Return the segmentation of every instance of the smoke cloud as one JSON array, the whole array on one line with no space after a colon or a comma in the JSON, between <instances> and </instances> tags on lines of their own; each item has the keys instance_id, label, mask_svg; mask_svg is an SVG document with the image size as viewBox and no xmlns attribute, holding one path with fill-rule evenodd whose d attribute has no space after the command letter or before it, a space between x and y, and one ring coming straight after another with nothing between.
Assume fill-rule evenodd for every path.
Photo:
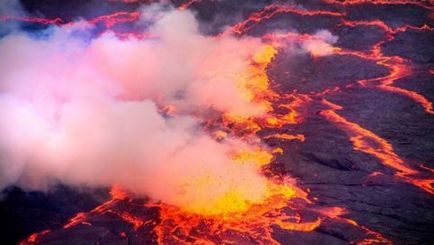
<instances>
[{"instance_id":1,"label":"smoke cloud","mask_svg":"<svg viewBox=\"0 0 434 245\"><path fill-rule=\"evenodd\" d=\"M327 30L318 30L310 39L303 41L302 46L303 50L304 50L314 56L326 56L332 54L335 48L332 46L338 41L338 37L333 35Z\"/></svg>"},{"instance_id":2,"label":"smoke cloud","mask_svg":"<svg viewBox=\"0 0 434 245\"><path fill-rule=\"evenodd\" d=\"M158 20L147 30L154 38L142 40L132 39L121 40L109 32L96 38L90 38L91 27L85 22L59 27L52 27L43 33L31 34L16 32L0 39L0 136L0 189L10 185L16 185L30 189L44 190L59 182L75 186L87 186L96 187L116 184L132 192L196 211L211 213L221 211L222 200L232 201L236 207L261 201L266 195L267 183L254 164L236 164L231 156L234 150L249 150L258 146L230 138L218 142L208 135L200 125L210 110L244 116L257 116L265 113L264 109L253 101L240 90L240 84L249 71L249 59L265 45L255 38L207 37L199 34L194 16L189 11L167 10L158 14ZM176 115L168 116L161 112L161 108L169 105L176 108Z\"/></svg>"},{"instance_id":3,"label":"smoke cloud","mask_svg":"<svg viewBox=\"0 0 434 245\"><path fill-rule=\"evenodd\" d=\"M172 9L166 5L156 4L143 9L139 24L146 27L146 39L120 38L110 31L95 37L92 24L82 21L33 33L14 31L0 39L0 173L0 189L13 185L35 190L46 190L59 182L74 186L104 187L116 184L138 195L143 195L196 212L208 214L236 211L254 203L262 202L267 196L270 182L259 172L259 166L247 159L243 165L234 161L234 153L241 151L254 151L265 146L231 137L216 141L204 128L202 123L214 115L228 114L237 118L258 117L267 113L267 107L256 100L249 89L264 90L265 68L257 65L259 72L252 69L252 60L269 58L257 54L267 50L274 54L274 50L257 38L246 37L236 38L226 35L215 37L204 36L198 30L198 23L191 12ZM326 31L321 31L302 43L301 49L314 55L329 55L336 38ZM175 109L176 113L165 113L165 108Z\"/></svg>"}]
</instances>

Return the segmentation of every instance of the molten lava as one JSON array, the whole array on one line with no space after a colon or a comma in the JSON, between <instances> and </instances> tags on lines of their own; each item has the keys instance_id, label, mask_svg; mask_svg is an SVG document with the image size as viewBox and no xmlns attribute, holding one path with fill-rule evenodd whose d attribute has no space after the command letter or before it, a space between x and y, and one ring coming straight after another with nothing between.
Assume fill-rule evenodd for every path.
<instances>
[{"instance_id":1,"label":"molten lava","mask_svg":"<svg viewBox=\"0 0 434 245\"><path fill-rule=\"evenodd\" d=\"M312 10L289 5L271 4L251 14L244 20L234 25L218 37L234 34L241 36L247 33L255 25L269 20L279 15L290 14L301 16L327 16L338 19L342 27L369 26L381 29L384 33L385 38L372 46L368 52L348 50L334 46L314 34L289 32L285 33L273 33L262 36L264 43L258 51L247 60L248 68L236 74L236 86L243 101L256 106L260 112L252 116L222 110L216 118L204 118L204 124L212 139L218 142L234 139L251 146L230 151L231 164L259 174L256 179L249 179L244 175L240 176L243 186L236 183L221 183L222 177L205 171L201 175L191 176L179 185L179 197L184 205L170 205L164 202L147 199L139 204L142 209L158 209L158 219L141 216L124 210L116 210L117 204L136 205L134 200L141 197L125 190L115 183L111 190L111 199L87 213L78 213L62 226L64 230L80 225L94 225L92 217L104 214L112 214L137 230L147 227L151 228L156 244L246 244L253 242L261 244L279 244L272 234L276 226L284 230L309 232L319 227L324 220L332 220L360 230L365 234L364 238L350 242L360 244L392 244L383 235L345 216L349 213L342 207L310 207L316 201L309 196L309 192L298 187L294 179L277 174L267 169L284 150L280 147L268 147L262 143L273 139L278 142L291 141L302 144L309 139L305 135L287 130L286 126L302 124L307 110L316 102L327 108L319 111L319 115L346 133L353 149L373 156L386 167L392 169L397 179L418 187L430 194L434 194L433 170L420 162L420 168L414 167L397 154L392 144L372 131L346 118L339 112L343 107L332 102L325 96L338 94L347 87L357 86L386 91L404 96L419 104L427 114L434 114L432 102L417 92L395 86L394 81L412 74L411 64L402 57L384 55L382 48L383 43L394 39L396 34L407 30L434 31L430 26L402 26L394 29L381 20L358 21L346 19L347 14L344 7L340 11ZM267 71L287 40L301 44L314 57L329 55L353 56L388 69L387 75L370 79L352 81L351 85L331 87L317 93L305 94L294 91L287 93L274 92ZM140 12L118 12L98 17L87 22L93 25L101 22L108 30L120 23L132 23L140 19ZM375 4L412 4L427 7L418 1L375 1L353 0L346 1L322 0L327 3L343 7L366 3ZM22 21L50 25L68 25L61 19L1 16L0 21ZM171 104L162 104L158 111L166 117L175 117L178 113L178 108ZM29 236L20 244L36 244L51 231L46 230ZM179 9L186 9L203 1L189 0L180 5ZM315 217L304 218L302 213L307 210L313 212ZM229 191L217 192L222 184L230 185ZM139 41L144 33L126 33L127 38L133 34ZM382 175L381 171L370 173L370 177ZM137 0L108 0L129 3ZM263 130L275 130L264 134L258 134ZM424 175L419 169L425 169L429 173ZM182 195L187 191L194 196ZM203 195L210 198L194 198ZM124 231L119 236L128 236Z\"/></svg>"}]
</instances>

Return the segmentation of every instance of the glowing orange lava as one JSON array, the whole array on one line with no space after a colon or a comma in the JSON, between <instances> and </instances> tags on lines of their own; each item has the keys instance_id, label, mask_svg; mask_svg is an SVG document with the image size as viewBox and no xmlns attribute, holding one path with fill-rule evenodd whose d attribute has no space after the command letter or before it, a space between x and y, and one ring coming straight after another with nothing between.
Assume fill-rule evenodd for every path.
<instances>
[{"instance_id":1,"label":"glowing orange lava","mask_svg":"<svg viewBox=\"0 0 434 245\"><path fill-rule=\"evenodd\" d=\"M228 216L215 216L203 217L187 213L173 206L159 205L162 222L155 229L158 239L158 244L188 243L193 241L197 244L219 244L223 243L238 244L246 243L252 239L263 244L279 244L272 236L272 225L277 225L284 230L311 231L320 225L320 219L305 221L301 220L300 215L296 213L292 214L286 213L283 209L288 207L288 200L297 197L305 198L306 193L282 183L274 183L270 190L273 194L262 204L253 206L245 212L238 213ZM175 229L177 231L175 235L172 234Z\"/></svg>"},{"instance_id":2,"label":"glowing orange lava","mask_svg":"<svg viewBox=\"0 0 434 245\"><path fill-rule=\"evenodd\" d=\"M412 176L419 174L418 171L406 165L404 160L397 155L389 142L370 131L353 122L349 121L335 112L343 108L342 107L324 99L322 103L328 106L332 109L321 111L321 115L330 121L338 125L350 135L350 140L353 144L355 150L364 152L373 156L380 160L382 164L396 170L397 171L395 175L416 186L434 195L434 179L418 179Z\"/></svg>"},{"instance_id":3,"label":"glowing orange lava","mask_svg":"<svg viewBox=\"0 0 434 245\"><path fill-rule=\"evenodd\" d=\"M288 13L292 13L305 16L312 16L321 15L334 16L339 17L344 15L338 12L327 11L317 10L307 10L289 5L270 4L261 10L257 12L252 13L247 19L233 26L230 31L237 34L243 34L256 24L263 21L271 18L279 14Z\"/></svg>"},{"instance_id":4,"label":"glowing orange lava","mask_svg":"<svg viewBox=\"0 0 434 245\"><path fill-rule=\"evenodd\" d=\"M157 220L137 216L124 211L119 211L113 208L118 203L131 203L135 196L122 190L119 186L114 185L111 190L111 199L87 213L78 213L62 227L68 229L80 224L92 225L88 218L94 215L109 213L123 220L137 230L145 226L152 226L157 244L246 244L253 240L260 244L279 244L272 236L274 225L286 230L311 232L321 225L322 219L327 218L352 226L364 231L368 238L353 242L361 245L370 244L393 244L381 234L362 225L353 219L341 217L348 212L340 207L314 209L318 216L307 220L300 214L300 210L312 203L307 192L297 187L293 179L279 176L265 177L267 182L265 194L257 203L246 203L236 188L205 208L202 203L188 207L178 207L150 200L143 204L144 208L157 208L159 215ZM267 71L278 51L280 39L289 39L303 41L315 39L314 35L294 33L285 34L267 34L261 38L271 43L266 45L251 57L249 69L237 77L237 85L240 93L245 100L259 106L263 112L261 116L251 117L223 112L219 120L204 122L208 126L217 124L217 130L212 130L211 135L217 142L233 136L242 140L264 140L297 141L301 143L305 141L305 135L286 131L270 133L259 139L256 133L265 128L272 129L281 129L286 125L302 124L303 120L303 109L314 99L319 98L326 109L321 111L320 115L347 133L354 150L366 153L378 159L383 165L395 170L395 177L414 185L434 195L433 179L419 177L421 172L409 165L395 151L391 143L369 130L337 113L343 107L322 98L326 95L341 92L341 87L328 88L324 91L310 96L297 93L279 94L271 89ZM321 10L308 10L288 5L271 4L258 11L251 14L244 20L234 25L228 32L241 35L250 30L254 25L278 15L287 13L305 16L329 16L339 18L344 26L376 26L384 31L386 39L375 44L369 52L350 51L337 47L333 48L334 55L349 55L373 62L389 69L389 73L384 77L355 81L359 86L378 89L403 95L420 104L427 113L434 114L432 103L422 95L393 85L396 80L412 74L411 65L401 57L384 55L381 48L382 44L393 39L395 34L409 29L432 30L427 26L418 27L408 26L393 29L381 20L359 21L344 20L347 13ZM234 164L249 165L264 176L263 168L272 162L275 156L284 152L282 148L269 149L264 147L241 149L230 153ZM90 24L103 23L108 29L119 23L136 21L141 15L137 12L120 12L90 20ZM325 2L343 6L366 3L379 4L412 4L427 7L418 1L354 0L341 1L333 0L322 0ZM61 19L47 19L7 17L0 17L0 20L16 20L47 24L64 24ZM47 230L30 236L20 244L34 244L51 231ZM168 105L161 109L161 113L169 116L176 114L176 107ZM180 5L179 9L185 9L202 0L189 0ZM210 180L205 177L195 182L199 187ZM136 0L108 0L111 1L136 2ZM370 176L379 176L382 172L373 172ZM126 233L120 232L121 236L125 237ZM433 170L421 165L425 169Z\"/></svg>"}]
</instances>

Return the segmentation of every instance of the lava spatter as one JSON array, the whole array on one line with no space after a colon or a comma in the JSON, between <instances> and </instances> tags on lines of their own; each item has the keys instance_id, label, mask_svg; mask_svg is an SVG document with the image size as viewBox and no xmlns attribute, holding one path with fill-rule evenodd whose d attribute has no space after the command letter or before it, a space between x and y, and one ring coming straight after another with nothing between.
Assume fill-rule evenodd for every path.
<instances>
[{"instance_id":1,"label":"lava spatter","mask_svg":"<svg viewBox=\"0 0 434 245\"><path fill-rule=\"evenodd\" d=\"M308 194L296 186L294 181L288 178L268 177L263 176L266 186L265 192L261 199L254 202L247 202L244 197L245 193L236 186L224 195L218 196L206 203L192 203L188 206L179 207L159 202L155 203L151 201L142 208L159 208L159 222L150 221L145 217L139 217L129 212L116 210L114 206L119 202L128 200L127 194L122 193L115 185L111 190L112 198L108 201L87 213L78 213L62 226L65 231L79 225L93 225L92 216L110 214L131 225L136 230L147 225L152 225L159 244L196 242L194 243L219 243L223 241L238 243L240 238L244 236L251 240L261 241L268 244L274 244L278 243L272 237L273 225L277 225L282 229L308 232L313 230L319 226L321 221L319 217L307 221L299 215L297 208L286 213L285 209L291 209L291 201L296 200L309 204ZM270 90L268 77L266 71L277 51L271 45L266 45L251 57L251 64L244 74L240 74L239 81L239 90L245 100L263 107L265 113L261 118L222 115L225 121L222 126L224 130L234 135L244 135L255 138L256 131L269 126L275 127L296 122L297 113L296 108L303 100L295 98L292 103L280 105L289 112L280 115L274 114L270 105L277 95ZM257 150L247 149L234 152L232 156L234 164L251 165L260 173L262 167L269 164L273 158L272 150L258 148ZM198 189L207 187L209 182L215 182L212 176L198 176L202 177L191 181ZM254 130L237 133L237 127L224 127L230 124L243 125L254 124ZM271 137L283 139L294 139L305 140L302 135L279 134ZM31 241L23 241L23 244L31 244ZM166 111L174 111L169 109L162 109ZM240 235L235 236L233 231ZM176 230L176 235L172 232Z\"/></svg>"},{"instance_id":2,"label":"lava spatter","mask_svg":"<svg viewBox=\"0 0 434 245\"><path fill-rule=\"evenodd\" d=\"M309 208L317 201L309 197L309 192L299 188L293 179L275 175L267 172L267 191L262 201L258 203L240 203L237 192L228 193L216 207L227 207L211 210L179 207L149 200L143 201L142 209L158 209L158 215L151 217L137 214L127 209L121 211L117 206L135 206L134 200L136 196L115 185L111 191L111 199L90 211L77 214L62 226L65 231L81 225L94 226L93 216L110 214L129 226L140 235L144 235L142 228L147 227L147 236L152 236L156 244L248 244L256 242L262 244L276 244L280 243L272 236L276 226L283 230L294 231L311 232L321 226L324 219L329 219L352 226L364 232L367 238L348 241L357 244L393 244L384 235L353 219L342 217L348 212L339 206L327 209ZM221 141L234 136L243 140L260 142L275 141L281 142L292 141L302 144L308 139L305 135L289 130L294 126L304 123L304 109L310 106L312 100L320 99L322 104L328 108L318 114L347 133L354 150L363 152L375 157L385 166L394 170L396 178L412 184L434 195L433 179L423 177L422 168L432 173L432 169L421 164L420 168L415 168L407 164L405 160L396 153L391 143L366 128L347 119L338 112L343 107L323 98L327 95L338 95L345 87L331 87L319 93L308 95L293 92L289 94L280 93L271 89L267 71L279 49L280 40L290 40L300 42L316 40L315 34L290 33L267 33L261 38L270 43L250 59L250 68L246 73L240 74L238 82L239 91L246 101L260 105L264 113L259 117L248 117L224 112L219 119L204 122L214 140ZM392 28L381 20L355 21L346 20L346 11L310 10L296 6L272 4L250 15L243 21L234 25L225 35L235 34L242 35L249 31L254 25L278 15L288 13L303 16L327 16L341 19L341 26L374 26L384 31L385 39L373 45L369 52L360 52L333 47L330 51L333 55L350 55L374 62L378 65L389 69L389 73L384 77L355 81L357 86L379 89L403 95L420 104L429 115L433 113L432 103L425 97L413 91L397 87L393 85L396 80L411 75L413 71L410 62L398 56L387 56L383 54L382 46L385 42L393 40L396 34L410 29L433 31L430 26L417 27L411 26ZM277 155L283 154L283 148L257 147L259 148L231 152L234 164L251 164L260 172L271 164ZM117 12L109 15L97 17L88 21L91 25L103 24L108 30L121 23L133 23L140 18L139 12ZM3 17L3 21L14 20L52 25L66 25L62 19L27 18ZM49 236L51 231L47 230L31 235L20 244L36 244L43 241L44 236ZM324 0L331 4L342 6L368 3L362 0L346 1ZM426 5L417 1L385 1L369 1L374 4L403 4ZM171 104L161 108L161 114L169 117L177 115L177 108ZM116 33L119 37L133 35L139 39L143 39L143 33ZM180 5L179 9L186 9L193 4L201 1L191 0ZM304 217L304 209L314 210L314 217ZM118 236L128 238L131 234L125 231L119 231ZM136 0L108 0L129 3ZM369 176L378 176L381 172L374 172ZM270 132L265 134L256 134L262 130Z\"/></svg>"},{"instance_id":3,"label":"lava spatter","mask_svg":"<svg viewBox=\"0 0 434 245\"><path fill-rule=\"evenodd\" d=\"M310 220L302 220L298 213L290 214L282 210L288 205L288 200L295 198L306 198L306 193L292 187L283 183L276 183L269 189L273 194L262 204L253 206L246 211L226 216L213 216L203 217L185 212L176 207L164 205L159 205L161 222L155 230L158 236L158 244L183 243L191 242L199 244L240 243L245 243L251 241L255 241L266 244L279 244L272 238L272 225L278 225L281 229L300 231L311 231L320 225L320 219ZM177 231L175 236L173 236L173 231Z\"/></svg>"}]
</instances>

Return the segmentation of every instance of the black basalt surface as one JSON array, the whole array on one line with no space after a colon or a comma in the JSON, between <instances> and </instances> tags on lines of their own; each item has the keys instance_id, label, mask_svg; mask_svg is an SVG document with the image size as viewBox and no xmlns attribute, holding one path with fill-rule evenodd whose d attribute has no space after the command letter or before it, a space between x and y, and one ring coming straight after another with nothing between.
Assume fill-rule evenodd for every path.
<instances>
[{"instance_id":1,"label":"black basalt surface","mask_svg":"<svg viewBox=\"0 0 434 245\"><path fill-rule=\"evenodd\" d=\"M379 89L374 86L362 86L357 81L388 76L390 69L373 61L350 55L333 55L321 57L312 57L308 54L293 54L282 49L269 68L268 73L278 92L285 93L294 92L311 95L313 99L305 110L303 122L295 125L287 125L280 129L267 129L259 134L289 132L295 134L305 134L305 142L269 139L266 143L284 148L284 154L276 158L270 168L296 178L300 187L310 190L309 196L315 199L315 207L338 206L346 208L349 212L344 216L380 233L395 244L434 244L434 196L415 186L393 177L395 171L383 165L380 160L371 155L354 149L347 133L321 116L321 110L330 109L320 102L325 99L343 107L338 114L385 139L394 147L395 153L409 165L419 169L420 164L434 168L434 115L426 112L420 103L401 94ZM354 51L368 51L376 44L382 41L381 50L385 56L400 56L412 67L412 74L395 80L393 86L413 91L425 97L429 101L434 101L434 82L433 78L434 46L433 16L432 6L424 7L412 4L380 4L366 3L347 6L311 0L286 2L307 10L341 11L347 13L342 17L324 15L306 16L294 13L282 13L255 25L243 35L261 36L274 31L291 31L312 34L321 29L326 29L339 38L335 46ZM117 216L104 215L92 217L92 226L81 224L68 229L62 229L62 225L78 212L87 212L108 199L107 190L75 190L61 185L48 193L23 191L13 187L5 190L0 205L0 244L14 244L33 233L48 229L54 230L42 240L41 244L150 244L155 240L151 231L153 227L149 225L136 230ZM215 33L246 18L253 11L259 10L274 1L219 1L204 0L189 6L202 21L201 28L206 33ZM274 238L283 244L348 244L364 235L361 230L332 220L326 220L313 232L286 231L275 227ZM69 21L81 15L89 18L119 10L134 10L140 5L104 2L98 12L93 11L100 1L70 1L66 6L54 1L37 1L23 0L24 5L30 13L49 17L62 16ZM418 27L425 25L429 28L421 30L411 29L393 34L393 39L388 40L383 29L375 26L362 25L353 27L342 25L342 20L361 21L381 20L392 28L408 25ZM139 210L136 206L119 205L119 209L158 219L157 211L153 210ZM315 96L322 91L339 87L339 92ZM126 230L126 237L118 234ZM374 171L382 174L371 176ZM250 240L245 244L256 244Z\"/></svg>"}]
</instances>

